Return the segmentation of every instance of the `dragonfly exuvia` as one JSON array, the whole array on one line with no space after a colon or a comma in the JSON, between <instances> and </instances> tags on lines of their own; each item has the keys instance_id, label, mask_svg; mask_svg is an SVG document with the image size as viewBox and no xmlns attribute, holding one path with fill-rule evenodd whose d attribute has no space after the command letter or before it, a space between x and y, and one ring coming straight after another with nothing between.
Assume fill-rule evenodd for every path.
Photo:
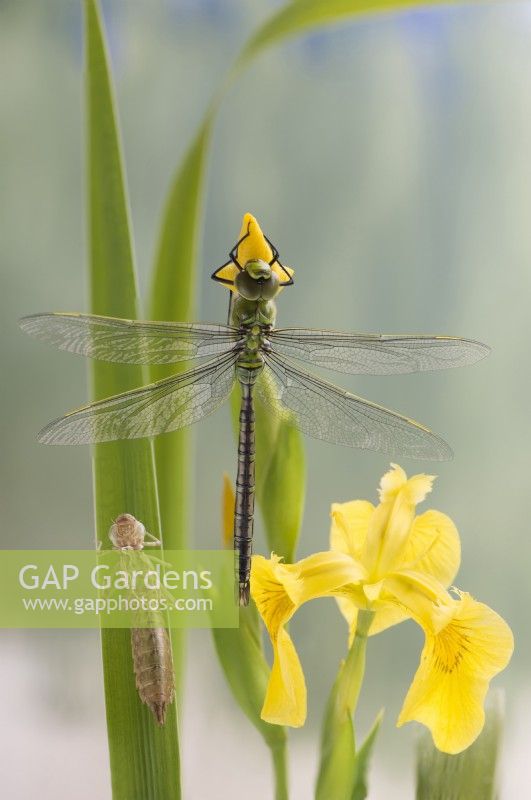
<instances>
[{"instance_id":1,"label":"dragonfly exuvia","mask_svg":"<svg viewBox=\"0 0 531 800\"><path fill-rule=\"evenodd\" d=\"M276 297L283 288L293 284L293 271L281 264L278 253L251 214L245 214L239 240L231 252L229 260L213 273L212 278L231 290L229 325L129 320L76 313L42 313L23 318L20 325L27 333L68 351L104 361L138 364L166 364L201 359L197 367L143 387L86 405L48 424L39 434L39 441L49 444L84 444L154 436L193 424L223 405L237 381L241 389L234 533L239 603L248 604L254 513L255 470L255 422L253 400L256 390L269 412L290 420L309 436L335 443L421 459L442 460L452 457L450 448L441 438L420 423L349 393L306 370L301 362L350 374L398 374L455 367L475 362L490 352L488 346L473 340L442 336L365 334L301 328L276 328Z\"/></svg>"},{"instance_id":2,"label":"dragonfly exuvia","mask_svg":"<svg viewBox=\"0 0 531 800\"><path fill-rule=\"evenodd\" d=\"M164 626L164 616L158 611L140 611L140 616L145 624L147 617L152 622L151 626L131 627L131 645L136 687L141 701L149 707L158 725L164 725L167 711L175 696L175 684L171 645L168 631ZM149 547L159 547L162 543L145 529L144 525L131 514L123 513L118 516L111 526L109 534L113 549L126 554L131 551L138 553ZM126 574L132 574L125 560L123 568ZM146 562L148 569L153 569L153 562L147 557ZM148 599L154 599L148 592Z\"/></svg>"}]
</instances>

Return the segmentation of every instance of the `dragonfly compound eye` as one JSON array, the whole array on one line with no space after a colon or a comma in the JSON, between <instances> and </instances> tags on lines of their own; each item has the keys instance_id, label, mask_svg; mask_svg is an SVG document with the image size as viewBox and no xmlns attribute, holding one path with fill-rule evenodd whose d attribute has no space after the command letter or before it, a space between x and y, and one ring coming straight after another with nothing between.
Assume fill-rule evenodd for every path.
<instances>
[{"instance_id":1,"label":"dragonfly compound eye","mask_svg":"<svg viewBox=\"0 0 531 800\"><path fill-rule=\"evenodd\" d=\"M245 265L245 269L236 276L235 284L237 289L241 296L251 301L261 300L259 299L268 300L274 298L278 291L279 285L279 281L278 277L272 270L269 264L261 260L248 261Z\"/></svg>"},{"instance_id":2,"label":"dragonfly compound eye","mask_svg":"<svg viewBox=\"0 0 531 800\"><path fill-rule=\"evenodd\" d=\"M261 297L265 300L270 300L275 297L279 290L279 279L276 273L272 272L271 273L270 277L262 282L261 283Z\"/></svg>"},{"instance_id":3,"label":"dragonfly compound eye","mask_svg":"<svg viewBox=\"0 0 531 800\"><path fill-rule=\"evenodd\" d=\"M239 294L244 298L251 301L255 301L259 299L261 295L261 287L258 279L253 277L246 271L242 271L236 276L235 283L236 288Z\"/></svg>"}]
</instances>

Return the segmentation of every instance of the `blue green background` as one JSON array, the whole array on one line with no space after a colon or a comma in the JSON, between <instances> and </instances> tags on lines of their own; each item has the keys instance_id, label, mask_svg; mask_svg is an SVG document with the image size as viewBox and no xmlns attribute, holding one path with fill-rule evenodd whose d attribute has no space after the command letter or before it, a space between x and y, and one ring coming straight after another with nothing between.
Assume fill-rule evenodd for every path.
<instances>
[{"instance_id":1,"label":"blue green background","mask_svg":"<svg viewBox=\"0 0 531 800\"><path fill-rule=\"evenodd\" d=\"M421 420L446 437L456 451L453 463L430 465L401 461L407 471L434 470L439 477L427 504L453 517L462 535L464 561L456 583L503 614L515 630L517 649L511 666L496 682L507 691L507 728L503 766L503 798L524 798L530 784L529 567L531 288L531 10L528 3L505 3L421 12L345 25L296 40L262 56L231 92L217 123L209 175L200 263L197 320L224 321L228 301L209 276L235 242L243 212L252 211L296 274L296 285L279 298L279 324L390 332L436 332L480 338L494 348L489 360L466 370L391 378L334 376L341 385ZM16 327L17 316L41 310L86 310L83 144L82 35L80 5L72 0L4 0L0 4L0 220L2 392L1 547L88 548L93 542L90 454L87 448L46 448L35 443L35 432L47 421L87 399L84 361L29 340ZM142 0L126 3L114 0L103 3L117 88L142 289L147 289L159 218L174 167L183 154L219 78L247 34L279 4L262 0ZM11 766L2 788L8 797L110 798L99 646L95 632L2 632L1 703L8 722L0 736L3 759ZM207 631L191 635L182 737L185 797L210 797L222 782L224 797L241 798L247 785L258 800L270 797L269 762L262 743L234 704L221 675ZM371 798L400 800L412 797L415 726L396 731L393 724L418 661L423 634L408 622L370 642L366 688L359 710L360 727L365 730L382 704L387 714L375 754ZM318 729L325 699L346 645L346 628L332 600L309 604L294 620L292 632L303 662L309 687L309 724L293 736L293 800L308 799L315 773ZM301 556L327 547L330 503L359 497L375 500L377 482L389 464L386 457L308 441L308 497L299 551ZM191 523L195 546L213 548L221 539L220 498L222 472L235 470L235 450L228 408L197 426L194 472L198 479ZM259 525L257 552L265 548Z\"/></svg>"}]
</instances>

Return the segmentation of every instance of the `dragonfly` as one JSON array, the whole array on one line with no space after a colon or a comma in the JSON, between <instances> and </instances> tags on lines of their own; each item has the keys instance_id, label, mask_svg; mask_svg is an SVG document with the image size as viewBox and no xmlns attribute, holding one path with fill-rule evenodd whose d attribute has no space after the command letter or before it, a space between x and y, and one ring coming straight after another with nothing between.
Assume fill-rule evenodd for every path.
<instances>
[{"instance_id":1,"label":"dragonfly","mask_svg":"<svg viewBox=\"0 0 531 800\"><path fill-rule=\"evenodd\" d=\"M22 318L22 330L63 350L108 362L151 365L198 361L194 367L151 384L85 405L46 425L38 436L40 443L76 445L156 436L196 423L222 406L238 383L241 391L234 527L237 593L239 605L248 605L254 517L255 485L255 396L261 400L267 412L298 427L306 435L333 443L420 459L447 460L453 455L448 443L419 422L350 393L307 370L304 364L346 373L389 375L450 368L473 363L487 355L490 349L480 342L463 338L433 335L393 335L341 332L330 330L276 327L276 301L280 292L294 284L294 271L282 264L277 250L251 214L245 214L239 239L229 255L229 259L210 276L230 291L229 324L140 321L77 313L42 313Z\"/></svg>"}]
</instances>

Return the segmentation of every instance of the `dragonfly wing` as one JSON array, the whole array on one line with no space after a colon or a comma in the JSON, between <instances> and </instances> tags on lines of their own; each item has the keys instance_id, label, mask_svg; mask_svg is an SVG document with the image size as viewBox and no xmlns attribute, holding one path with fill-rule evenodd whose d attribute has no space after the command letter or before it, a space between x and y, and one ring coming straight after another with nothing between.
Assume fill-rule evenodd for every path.
<instances>
[{"instance_id":1,"label":"dragonfly wing","mask_svg":"<svg viewBox=\"0 0 531 800\"><path fill-rule=\"evenodd\" d=\"M293 423L309 436L334 443L420 459L445 460L452 457L452 450L441 438L419 423L354 395L299 369L295 364L270 353L267 359L264 381L257 384L262 401L274 411Z\"/></svg>"},{"instance_id":2,"label":"dragonfly wing","mask_svg":"<svg viewBox=\"0 0 531 800\"><path fill-rule=\"evenodd\" d=\"M85 444L147 437L176 430L196 422L216 410L228 397L235 380L235 355L231 354L215 361L209 362L182 374L84 406L48 424L39 434L39 442L47 444Z\"/></svg>"},{"instance_id":3,"label":"dragonfly wing","mask_svg":"<svg viewBox=\"0 0 531 800\"><path fill-rule=\"evenodd\" d=\"M166 322L148 322L74 313L45 313L24 317L20 322L21 328L30 335L64 350L103 361L138 364L169 364L228 352L233 349L240 337L238 330L229 326L213 324L193 324Z\"/></svg>"},{"instance_id":4,"label":"dragonfly wing","mask_svg":"<svg viewBox=\"0 0 531 800\"><path fill-rule=\"evenodd\" d=\"M352 374L396 374L452 368L473 363L485 357L490 351L488 346L473 340L439 336L349 334L334 331L290 328L272 330L269 335L273 350L280 354L310 363L316 366Z\"/></svg>"}]
</instances>

